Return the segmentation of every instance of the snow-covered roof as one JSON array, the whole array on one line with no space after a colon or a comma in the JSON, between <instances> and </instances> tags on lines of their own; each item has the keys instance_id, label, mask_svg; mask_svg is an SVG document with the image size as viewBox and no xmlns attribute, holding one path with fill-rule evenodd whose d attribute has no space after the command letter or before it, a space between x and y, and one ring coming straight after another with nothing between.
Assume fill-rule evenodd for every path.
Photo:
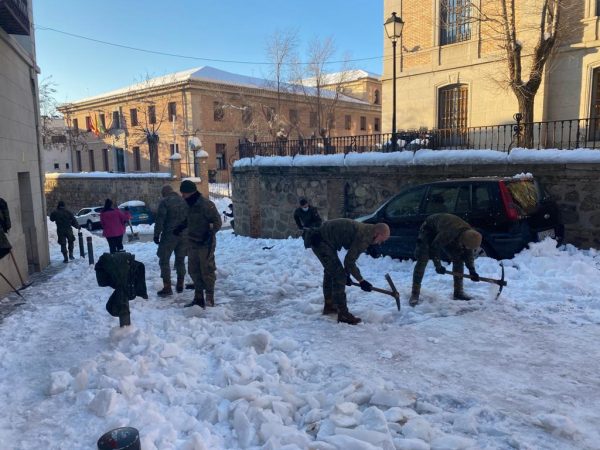
<instances>
[{"instance_id":1,"label":"snow-covered roof","mask_svg":"<svg viewBox=\"0 0 600 450\"><path fill-rule=\"evenodd\" d=\"M131 200L118 205L118 208L132 207L141 206L145 206L145 202L138 200Z\"/></svg>"},{"instance_id":2,"label":"snow-covered roof","mask_svg":"<svg viewBox=\"0 0 600 450\"><path fill-rule=\"evenodd\" d=\"M97 171L95 172L86 172L66 173L50 172L45 174L45 178L152 178L150 177L159 178L172 178L172 174L161 172L146 172L124 173L118 173Z\"/></svg>"},{"instance_id":3,"label":"snow-covered roof","mask_svg":"<svg viewBox=\"0 0 600 450\"><path fill-rule=\"evenodd\" d=\"M356 70L352 70L337 72L329 74L325 74L320 78L323 85L330 85L337 84L341 82L345 83L355 81L366 78L374 78L381 81L381 76L377 74L363 70L358 69ZM302 80L303 83L308 86L316 86L316 77L311 77Z\"/></svg>"},{"instance_id":4,"label":"snow-covered roof","mask_svg":"<svg viewBox=\"0 0 600 450\"><path fill-rule=\"evenodd\" d=\"M269 90L274 91L276 87L273 81L255 77L237 74L225 71L209 66L202 66L153 78L118 89L94 96L81 99L70 103L75 104L99 100L106 98L134 92L140 90L159 87L186 81L199 81L223 84L234 86ZM282 88L287 92L291 93L302 94L302 86L291 84L284 84ZM368 103L348 96L338 95L340 100L356 103L368 104ZM336 96L334 92L322 91L321 96L327 98Z\"/></svg>"}]
</instances>

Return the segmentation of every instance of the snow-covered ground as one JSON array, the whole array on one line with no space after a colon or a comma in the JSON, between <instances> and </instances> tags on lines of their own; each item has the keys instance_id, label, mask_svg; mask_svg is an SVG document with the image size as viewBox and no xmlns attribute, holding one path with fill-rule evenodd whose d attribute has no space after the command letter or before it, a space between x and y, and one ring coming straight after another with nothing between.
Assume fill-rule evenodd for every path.
<instances>
[{"instance_id":1,"label":"snow-covered ground","mask_svg":"<svg viewBox=\"0 0 600 450\"><path fill-rule=\"evenodd\" d=\"M427 269L422 296L424 303L413 309L407 306L413 263L361 255L358 264L367 280L385 289L384 273L389 273L401 292L402 310L398 312L392 297L348 287L349 309L365 321L357 327L336 323L333 316L322 316L321 265L299 239L276 240L244 238L226 230L219 233L216 255L218 274L215 309L182 308L192 297L191 290L162 300L155 293L161 286L154 242L124 243L145 265L150 298L131 301L132 326L121 329L104 308L111 289L97 287L94 268L82 259L63 265L53 223L49 223L52 266L66 266L54 276L24 290L28 302L0 323L0 449L93 449L102 433L119 426L134 426L140 431L142 450L260 449L600 449L600 252L556 247L549 239L505 262L508 285L496 300L497 286L468 282L465 289L476 296L470 303L451 301L452 279ZM481 276L498 277L498 262L484 257L476 262ZM107 248L104 238L93 236L97 256Z\"/></svg>"}]
</instances>

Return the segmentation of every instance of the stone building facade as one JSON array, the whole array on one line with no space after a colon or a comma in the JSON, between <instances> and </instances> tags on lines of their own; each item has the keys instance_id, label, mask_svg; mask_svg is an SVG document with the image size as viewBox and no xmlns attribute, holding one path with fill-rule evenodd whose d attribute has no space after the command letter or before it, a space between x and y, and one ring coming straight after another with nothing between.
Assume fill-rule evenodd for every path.
<instances>
[{"instance_id":1,"label":"stone building facade","mask_svg":"<svg viewBox=\"0 0 600 450\"><path fill-rule=\"evenodd\" d=\"M74 171L104 171L125 172L168 171L170 157L175 151L181 154L183 175L197 176L197 164L195 157L198 141L207 153L209 170L222 174L221 180L227 179L231 163L237 159L238 142L243 139L255 141L317 136L324 126L331 137L376 133L380 126L381 104L373 102L375 89L380 92L380 81L372 74L359 75L349 79L348 96L329 90L321 91L319 99L327 106L335 105L334 117L315 121L313 96L293 85L286 85L278 90L267 80L233 74L210 67L202 67L149 80L121 89L71 103L59 107L71 132ZM158 167L151 167L150 146L147 139L148 131L158 136Z\"/></svg>"},{"instance_id":2,"label":"stone building facade","mask_svg":"<svg viewBox=\"0 0 600 450\"><path fill-rule=\"evenodd\" d=\"M35 55L35 42L32 23L31 2L26 0L13 0L0 3L0 184L0 195L8 204L12 225L8 235L19 270L23 276L34 271L39 271L49 264L46 218L46 210L43 193L42 149L38 103L37 70ZM0 271L16 287L20 286L20 278L10 255L0 259ZM12 289L0 278L0 297Z\"/></svg>"},{"instance_id":3,"label":"stone building facade","mask_svg":"<svg viewBox=\"0 0 600 450\"><path fill-rule=\"evenodd\" d=\"M469 127L513 123L513 116L519 109L515 95L507 85L508 67L501 34L492 22L477 20L485 14L497 14L489 8L499 6L500 2L482 2L470 0L384 0L384 21L395 11L405 23L401 38L397 44L397 114L398 128L447 128L449 123L459 127ZM554 53L546 66L539 89L535 98L534 121L553 121L600 116L600 4L595 0L562 0L559 33ZM539 6L543 2L536 0L520 0L516 2L518 39L523 46L524 78L527 82L533 47L539 38L540 18ZM381 27L384 52L382 117L384 129L390 126L392 112L392 44Z\"/></svg>"}]
</instances>

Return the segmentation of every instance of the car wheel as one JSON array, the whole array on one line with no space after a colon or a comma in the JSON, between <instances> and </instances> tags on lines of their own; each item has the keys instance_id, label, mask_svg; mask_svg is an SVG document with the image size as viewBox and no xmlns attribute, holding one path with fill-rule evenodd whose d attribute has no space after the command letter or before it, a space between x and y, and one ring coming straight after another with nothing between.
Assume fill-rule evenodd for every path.
<instances>
[{"instance_id":1,"label":"car wheel","mask_svg":"<svg viewBox=\"0 0 600 450\"><path fill-rule=\"evenodd\" d=\"M91 220L88 220L86 226L87 230L92 231L93 229L93 224Z\"/></svg>"}]
</instances>

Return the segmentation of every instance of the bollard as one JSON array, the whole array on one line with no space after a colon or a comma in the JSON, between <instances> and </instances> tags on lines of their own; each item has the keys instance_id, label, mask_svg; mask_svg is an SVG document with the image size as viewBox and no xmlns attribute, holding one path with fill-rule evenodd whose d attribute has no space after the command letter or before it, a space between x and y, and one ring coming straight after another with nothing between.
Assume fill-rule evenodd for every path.
<instances>
[{"instance_id":1,"label":"bollard","mask_svg":"<svg viewBox=\"0 0 600 450\"><path fill-rule=\"evenodd\" d=\"M86 256L84 248L83 237L83 235L81 231L79 231L78 234L79 249L80 253L80 257L83 258Z\"/></svg>"},{"instance_id":2,"label":"bollard","mask_svg":"<svg viewBox=\"0 0 600 450\"><path fill-rule=\"evenodd\" d=\"M112 430L106 433L98 440L97 444L98 450L141 450L139 435L138 429L131 427L120 427Z\"/></svg>"},{"instance_id":3,"label":"bollard","mask_svg":"<svg viewBox=\"0 0 600 450\"><path fill-rule=\"evenodd\" d=\"M89 236L85 239L87 240L87 246L89 263L91 265L95 264L94 263L94 258L93 251L92 238L93 237Z\"/></svg>"}]
</instances>

